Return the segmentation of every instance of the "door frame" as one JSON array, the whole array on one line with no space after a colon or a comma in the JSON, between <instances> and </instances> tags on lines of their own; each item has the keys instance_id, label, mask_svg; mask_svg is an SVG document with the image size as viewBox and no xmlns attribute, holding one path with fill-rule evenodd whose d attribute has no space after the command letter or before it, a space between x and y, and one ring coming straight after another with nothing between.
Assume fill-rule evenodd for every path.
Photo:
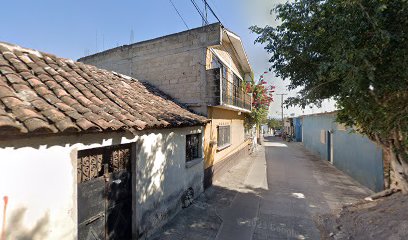
<instances>
[{"instance_id":1,"label":"door frame","mask_svg":"<svg viewBox=\"0 0 408 240\"><path fill-rule=\"evenodd\" d=\"M334 162L334 155L333 132L332 130L328 130L326 133L327 137L326 146L327 144L327 159L332 165Z\"/></svg>"},{"instance_id":2,"label":"door frame","mask_svg":"<svg viewBox=\"0 0 408 240\"><path fill-rule=\"evenodd\" d=\"M136 194L136 176L137 170L136 172L137 162L136 164L138 149L140 148L137 142L131 142L127 143L114 144L105 146L100 146L92 148L88 148L75 151L76 159L76 164L75 168L77 168L79 163L79 153L82 151L92 151L92 149L103 149L102 152L106 152L110 148L120 148L120 145L124 147L127 145L130 151L130 168L128 171L130 175L130 198L131 196L130 202L131 206L130 221L131 221L130 225L131 227L130 232L132 239L138 239L138 232L136 207L137 203ZM76 223L76 231L79 235L79 221L78 217L79 205L79 191L78 187L80 183L78 183L78 171L75 171L75 182L76 198L75 196L77 218ZM105 229L107 226L105 222Z\"/></svg>"}]
</instances>

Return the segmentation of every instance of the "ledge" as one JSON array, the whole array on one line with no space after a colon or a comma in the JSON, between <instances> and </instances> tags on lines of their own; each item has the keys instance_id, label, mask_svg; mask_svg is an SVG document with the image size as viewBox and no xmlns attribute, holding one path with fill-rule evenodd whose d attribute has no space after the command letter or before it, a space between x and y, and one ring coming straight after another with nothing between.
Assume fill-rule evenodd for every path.
<instances>
[{"instance_id":1,"label":"ledge","mask_svg":"<svg viewBox=\"0 0 408 240\"><path fill-rule=\"evenodd\" d=\"M185 167L188 168L190 168L198 164L204 160L204 158L196 158L192 160L185 163Z\"/></svg>"},{"instance_id":2,"label":"ledge","mask_svg":"<svg viewBox=\"0 0 408 240\"><path fill-rule=\"evenodd\" d=\"M246 109L244 108L238 107L231 105L223 103L220 105L216 105L212 107L214 107L230 110L240 112L246 113L250 113L251 111L250 109Z\"/></svg>"},{"instance_id":3,"label":"ledge","mask_svg":"<svg viewBox=\"0 0 408 240\"><path fill-rule=\"evenodd\" d=\"M221 151L231 146L233 144L227 144L229 145L220 146L222 147L217 147L217 151Z\"/></svg>"}]
</instances>

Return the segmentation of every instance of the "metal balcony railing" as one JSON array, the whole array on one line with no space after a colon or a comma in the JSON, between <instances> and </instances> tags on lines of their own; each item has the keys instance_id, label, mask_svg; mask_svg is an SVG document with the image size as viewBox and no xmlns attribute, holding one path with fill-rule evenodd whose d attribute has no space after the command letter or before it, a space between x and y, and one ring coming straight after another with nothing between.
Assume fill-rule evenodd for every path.
<instances>
[{"instance_id":1,"label":"metal balcony railing","mask_svg":"<svg viewBox=\"0 0 408 240\"><path fill-rule=\"evenodd\" d=\"M251 94L245 92L245 88L239 84L229 81L222 72L222 69L219 68L207 69L207 93L208 103L212 106L222 105L226 106L230 106L246 110L251 111L251 104L252 100L251 98Z\"/></svg>"},{"instance_id":2,"label":"metal balcony railing","mask_svg":"<svg viewBox=\"0 0 408 240\"><path fill-rule=\"evenodd\" d=\"M222 92L222 103L224 104L231 105L236 107L245 109L250 111L251 109L251 94L245 92L245 88L242 86L230 81L223 76L222 79L222 84L221 82L222 89L221 94Z\"/></svg>"}]
</instances>

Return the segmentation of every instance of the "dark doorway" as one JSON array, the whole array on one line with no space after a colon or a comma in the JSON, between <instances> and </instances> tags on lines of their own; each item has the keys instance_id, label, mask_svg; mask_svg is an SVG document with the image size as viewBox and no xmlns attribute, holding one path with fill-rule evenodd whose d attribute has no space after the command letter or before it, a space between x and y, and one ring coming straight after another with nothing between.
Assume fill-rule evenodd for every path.
<instances>
[{"instance_id":1,"label":"dark doorway","mask_svg":"<svg viewBox=\"0 0 408 240\"><path fill-rule=\"evenodd\" d=\"M327 142L326 140L327 144L327 160L330 162L332 162L332 156L331 152L332 146L332 141L331 132L329 131L327 131Z\"/></svg>"},{"instance_id":2,"label":"dark doorway","mask_svg":"<svg viewBox=\"0 0 408 240\"><path fill-rule=\"evenodd\" d=\"M120 145L83 150L78 152L78 161L77 165L78 177L78 240L98 240L131 239L132 228L131 221L132 212L131 175L132 149L131 144Z\"/></svg>"}]
</instances>

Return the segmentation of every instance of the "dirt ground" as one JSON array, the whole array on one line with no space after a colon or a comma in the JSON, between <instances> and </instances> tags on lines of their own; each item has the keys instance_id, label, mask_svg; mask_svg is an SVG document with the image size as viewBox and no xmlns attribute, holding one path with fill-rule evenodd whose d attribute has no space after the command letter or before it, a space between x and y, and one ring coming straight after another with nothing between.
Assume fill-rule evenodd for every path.
<instances>
[{"instance_id":1,"label":"dirt ground","mask_svg":"<svg viewBox=\"0 0 408 240\"><path fill-rule=\"evenodd\" d=\"M345 206L337 213L328 215L319 216L316 220L321 234L321 239L330 239L341 240L346 239L367 240L371 239L380 240L404 240L408 239L408 196L401 193L397 193L371 202L367 201L362 201L351 205Z\"/></svg>"}]
</instances>

